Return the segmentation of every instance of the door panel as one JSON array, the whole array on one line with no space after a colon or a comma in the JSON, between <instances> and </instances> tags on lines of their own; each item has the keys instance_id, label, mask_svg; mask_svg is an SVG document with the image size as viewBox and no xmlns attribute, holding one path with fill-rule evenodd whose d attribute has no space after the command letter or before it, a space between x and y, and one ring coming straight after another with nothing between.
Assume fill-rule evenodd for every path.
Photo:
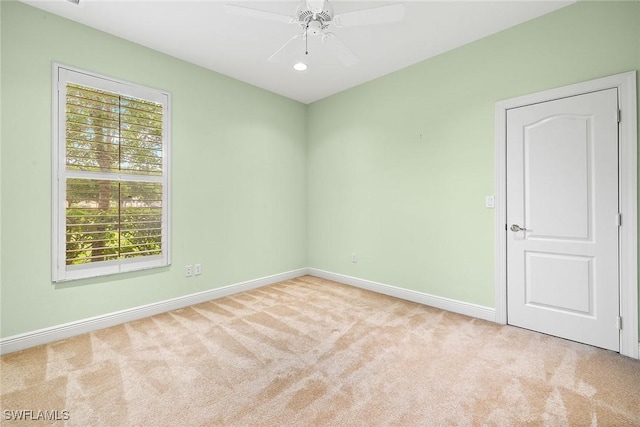
<instances>
[{"instance_id":1,"label":"door panel","mask_svg":"<svg viewBox=\"0 0 640 427\"><path fill-rule=\"evenodd\" d=\"M617 89L611 89L509 110L507 114L507 225L517 224L516 231L507 230L507 261L508 323L515 325L617 351L619 347L619 333L616 322L619 311L618 268L618 194Z\"/></svg>"},{"instance_id":2,"label":"door panel","mask_svg":"<svg viewBox=\"0 0 640 427\"><path fill-rule=\"evenodd\" d=\"M525 220L531 229L527 237L532 238L541 237L555 239L589 239L591 209L589 202L591 187L591 178L592 143L588 130L591 127L589 117L567 116L559 116L545 119L532 125L524 126L524 164Z\"/></svg>"},{"instance_id":3,"label":"door panel","mask_svg":"<svg viewBox=\"0 0 640 427\"><path fill-rule=\"evenodd\" d=\"M585 315L593 315L593 301L592 296L593 276L592 272L593 268L592 257L559 255L551 253L542 253L526 252L526 260L525 267L527 275L525 280L526 286L525 303L529 306L534 306L572 313L579 313Z\"/></svg>"}]
</instances>

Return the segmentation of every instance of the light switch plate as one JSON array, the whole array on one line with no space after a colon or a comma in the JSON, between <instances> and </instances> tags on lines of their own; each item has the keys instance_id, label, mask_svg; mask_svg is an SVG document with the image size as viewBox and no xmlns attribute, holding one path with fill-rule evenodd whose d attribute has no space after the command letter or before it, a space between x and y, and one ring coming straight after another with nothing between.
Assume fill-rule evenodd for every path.
<instances>
[{"instance_id":1,"label":"light switch plate","mask_svg":"<svg viewBox=\"0 0 640 427\"><path fill-rule=\"evenodd\" d=\"M489 196L486 196L485 203L485 207L493 209L495 206L495 200L493 195Z\"/></svg>"}]
</instances>

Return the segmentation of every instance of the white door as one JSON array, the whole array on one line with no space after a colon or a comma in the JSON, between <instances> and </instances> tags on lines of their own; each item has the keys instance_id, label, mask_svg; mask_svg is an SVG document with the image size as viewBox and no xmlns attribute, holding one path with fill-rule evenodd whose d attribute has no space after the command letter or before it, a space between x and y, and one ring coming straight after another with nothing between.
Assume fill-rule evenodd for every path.
<instances>
[{"instance_id":1,"label":"white door","mask_svg":"<svg viewBox=\"0 0 640 427\"><path fill-rule=\"evenodd\" d=\"M619 332L617 321L619 313L618 260L618 112L617 89L606 90L507 110L507 315L509 324L612 350L619 351Z\"/></svg>"}]
</instances>

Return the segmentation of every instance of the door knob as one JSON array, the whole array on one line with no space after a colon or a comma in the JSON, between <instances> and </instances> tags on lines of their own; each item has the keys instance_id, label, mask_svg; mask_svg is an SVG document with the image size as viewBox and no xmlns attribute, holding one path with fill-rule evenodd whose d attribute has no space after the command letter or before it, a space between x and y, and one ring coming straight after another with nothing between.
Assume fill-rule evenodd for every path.
<instances>
[{"instance_id":1,"label":"door knob","mask_svg":"<svg viewBox=\"0 0 640 427\"><path fill-rule=\"evenodd\" d=\"M510 230L514 232L523 231L527 231L527 229L525 228L523 228L516 224L512 224L514 225L511 225Z\"/></svg>"}]
</instances>

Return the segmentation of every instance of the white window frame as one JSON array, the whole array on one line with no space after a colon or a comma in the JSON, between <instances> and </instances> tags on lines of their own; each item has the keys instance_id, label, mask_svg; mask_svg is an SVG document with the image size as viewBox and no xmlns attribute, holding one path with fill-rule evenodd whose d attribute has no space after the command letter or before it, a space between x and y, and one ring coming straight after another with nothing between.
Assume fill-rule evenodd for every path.
<instances>
[{"instance_id":1,"label":"white window frame","mask_svg":"<svg viewBox=\"0 0 640 427\"><path fill-rule=\"evenodd\" d=\"M68 66L55 62L51 65L53 69L52 96L52 257L52 282L57 282L109 275L120 273L168 266L171 262L171 216L171 167L171 95L166 92ZM162 251L160 255L66 266L66 178L101 178L100 172L68 171L66 167L66 82L71 82L128 96L160 103L163 107L163 133L162 137L163 157L163 176L136 177L137 181L161 182L163 190L161 231L162 235ZM105 179L120 181L131 181L131 174L111 174L102 174Z\"/></svg>"}]
</instances>

